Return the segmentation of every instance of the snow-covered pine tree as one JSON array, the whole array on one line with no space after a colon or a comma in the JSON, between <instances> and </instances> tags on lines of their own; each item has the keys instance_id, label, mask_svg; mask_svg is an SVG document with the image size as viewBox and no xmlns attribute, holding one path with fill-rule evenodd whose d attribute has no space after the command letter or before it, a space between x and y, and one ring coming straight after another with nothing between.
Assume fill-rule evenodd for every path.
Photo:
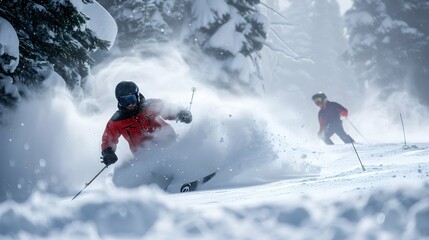
<instances>
[{"instance_id":1,"label":"snow-covered pine tree","mask_svg":"<svg viewBox=\"0 0 429 240\"><path fill-rule=\"evenodd\" d=\"M53 68L65 81L67 86L72 89L81 86L85 77L88 75L89 67L93 62L88 54L97 49L107 49L108 42L97 38L91 30L85 27L87 17L83 14L77 11L69 0L37 0L33 1L19 0L12 0L8 1L2 1L0 5L0 15L11 23L18 34L19 41L20 63L12 76L15 83L25 85L26 87L37 88L45 78L43 69ZM91 0L82 0L85 4L93 1Z\"/></svg>"},{"instance_id":2,"label":"snow-covered pine tree","mask_svg":"<svg viewBox=\"0 0 429 240\"><path fill-rule=\"evenodd\" d=\"M20 98L17 87L12 84L13 80L11 76L16 69L19 62L19 43L16 31L8 21L1 17L0 18L0 123L2 118L5 108L10 108L15 106Z\"/></svg>"},{"instance_id":3,"label":"snow-covered pine tree","mask_svg":"<svg viewBox=\"0 0 429 240\"><path fill-rule=\"evenodd\" d=\"M392 92L406 90L417 94L420 98L421 102L429 106L429 100L427 93L429 89L428 53L429 45L429 37L427 13L429 9L429 1L407 0L375 0L371 1L355 0L351 9L346 13L347 31L349 38L350 47L347 53L348 58L360 75L361 80L369 87L382 86L386 95Z\"/></svg>"},{"instance_id":4,"label":"snow-covered pine tree","mask_svg":"<svg viewBox=\"0 0 429 240\"><path fill-rule=\"evenodd\" d=\"M265 41L268 24L265 17L255 8L259 4L259 0L246 1L242 0L221 0L217 1L207 0L114 0L113 3L106 0L98 1L108 10L118 23L118 34L116 44L123 50L129 50L140 44L144 44L150 41L162 42L169 41L181 41L190 46L199 48L217 62L222 73L217 76L213 76L214 81L227 88L231 85L238 84L243 87L255 90L255 84L261 84L262 76L260 69L260 52ZM190 60L188 64L202 64L201 61L194 61ZM206 67L215 67L208 61L203 63L209 65Z\"/></svg>"},{"instance_id":5,"label":"snow-covered pine tree","mask_svg":"<svg viewBox=\"0 0 429 240\"><path fill-rule=\"evenodd\" d=\"M165 1L155 0L114 0L112 1L102 1L100 2L109 12L114 18L118 26L118 33L115 44L122 50L133 50L136 46L147 43L160 42L165 42L169 40L171 35L171 30L168 24L164 20L162 13L165 6Z\"/></svg>"},{"instance_id":6,"label":"snow-covered pine tree","mask_svg":"<svg viewBox=\"0 0 429 240\"><path fill-rule=\"evenodd\" d=\"M396 0L392 1L385 1L387 11L391 18L401 22L401 21L406 23L406 25L398 31L398 36L405 35L405 39L396 40L398 46L402 47L404 54L403 61L400 62L407 67L406 71L408 76L404 78L410 91L413 95L417 96L421 103L422 103L429 107L429 97L428 93L429 89L429 20L428 16L429 10L429 1L425 0L421 1L417 0Z\"/></svg>"},{"instance_id":7,"label":"snow-covered pine tree","mask_svg":"<svg viewBox=\"0 0 429 240\"><path fill-rule=\"evenodd\" d=\"M143 46L140 50L149 42L161 42L176 41L183 42L189 46L199 48L217 63L221 72L214 70L213 73L219 73L212 80L227 88L231 85L236 84L255 90L255 84L261 84L262 76L260 69L260 56L259 52L262 48L265 41L268 24L265 17L257 10L258 0L245 1L241 0L221 0L217 1L209 0L116 0L112 2L105 0L98 1L110 12L117 22L119 31L115 45L119 46L120 50L130 50L137 46ZM197 64L215 68L213 62L200 60L199 56L195 61L190 60L189 64Z\"/></svg>"},{"instance_id":8,"label":"snow-covered pine tree","mask_svg":"<svg viewBox=\"0 0 429 240\"><path fill-rule=\"evenodd\" d=\"M0 67L0 119L0 123L3 110L4 107L14 107L16 104L19 98L19 94L17 94L17 88L12 86L13 80L13 79L9 76L13 74L11 72L7 72L4 68ZM14 57L8 54L0 54L0 66L6 64L8 64ZM2 45L0 42L0 47L1 49Z\"/></svg>"},{"instance_id":9,"label":"snow-covered pine tree","mask_svg":"<svg viewBox=\"0 0 429 240\"><path fill-rule=\"evenodd\" d=\"M190 22L189 15L190 17L192 2L195 0L159 0L159 10L165 22L167 23L171 30L171 36L170 40L177 40L181 41L185 38L187 31L189 28L189 20Z\"/></svg>"},{"instance_id":10,"label":"snow-covered pine tree","mask_svg":"<svg viewBox=\"0 0 429 240\"><path fill-rule=\"evenodd\" d=\"M410 79L412 87L412 90L424 105L429 106L429 94L428 96L429 88L429 20L428 16L429 10L429 0L422 1L416 0L414 1L408 1L404 6L404 20L411 29L417 29L422 34L412 46L408 53L409 55L411 70L412 74Z\"/></svg>"},{"instance_id":11,"label":"snow-covered pine tree","mask_svg":"<svg viewBox=\"0 0 429 240\"><path fill-rule=\"evenodd\" d=\"M265 41L268 27L268 23L265 17L257 9L258 0L245 1L243 0L222 0L218 1L200 0L194 0L192 6L192 17L190 23L191 29L189 40L198 44L204 52L213 57L221 64L221 68L228 74L218 78L219 83L227 88L237 84L243 87L258 92L263 88L262 83L262 74L260 70L260 63L261 57L259 52L262 48ZM226 80L224 76L228 76Z\"/></svg>"}]
</instances>

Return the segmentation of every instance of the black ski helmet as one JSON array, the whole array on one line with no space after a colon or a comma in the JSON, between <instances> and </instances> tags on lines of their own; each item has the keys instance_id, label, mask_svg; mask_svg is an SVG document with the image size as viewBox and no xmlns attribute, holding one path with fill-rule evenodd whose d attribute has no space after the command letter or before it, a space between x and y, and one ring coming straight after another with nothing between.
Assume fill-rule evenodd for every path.
<instances>
[{"instance_id":1,"label":"black ski helmet","mask_svg":"<svg viewBox=\"0 0 429 240\"><path fill-rule=\"evenodd\" d=\"M139 96L139 89L137 85L133 82L131 81L120 81L122 82L118 83L115 89L115 95L118 100L121 97L129 95L136 95L137 99Z\"/></svg>"},{"instance_id":2,"label":"black ski helmet","mask_svg":"<svg viewBox=\"0 0 429 240\"><path fill-rule=\"evenodd\" d=\"M315 99L320 98L323 100L326 100L327 99L326 95L322 92L319 92L317 93L312 96L312 100L314 101Z\"/></svg>"}]
</instances>

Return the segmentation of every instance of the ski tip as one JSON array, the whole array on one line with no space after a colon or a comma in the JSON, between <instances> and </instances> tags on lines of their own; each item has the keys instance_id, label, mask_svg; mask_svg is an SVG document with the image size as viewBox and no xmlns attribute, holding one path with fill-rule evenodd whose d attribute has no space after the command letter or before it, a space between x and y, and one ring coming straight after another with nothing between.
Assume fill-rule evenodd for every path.
<instances>
[{"instance_id":1,"label":"ski tip","mask_svg":"<svg viewBox=\"0 0 429 240\"><path fill-rule=\"evenodd\" d=\"M215 172L211 174L206 176L206 177L203 178L202 183L205 183L215 176L217 172Z\"/></svg>"},{"instance_id":2,"label":"ski tip","mask_svg":"<svg viewBox=\"0 0 429 240\"><path fill-rule=\"evenodd\" d=\"M189 192L193 191L197 188L198 184L198 181L193 181L195 182L191 182L183 184L180 190L180 192Z\"/></svg>"},{"instance_id":3,"label":"ski tip","mask_svg":"<svg viewBox=\"0 0 429 240\"><path fill-rule=\"evenodd\" d=\"M186 192L195 191L199 185L199 184L203 184L210 180L211 179L216 175L217 171L216 171L200 179L196 180L192 182L188 182L182 185L180 189L180 192Z\"/></svg>"}]
</instances>

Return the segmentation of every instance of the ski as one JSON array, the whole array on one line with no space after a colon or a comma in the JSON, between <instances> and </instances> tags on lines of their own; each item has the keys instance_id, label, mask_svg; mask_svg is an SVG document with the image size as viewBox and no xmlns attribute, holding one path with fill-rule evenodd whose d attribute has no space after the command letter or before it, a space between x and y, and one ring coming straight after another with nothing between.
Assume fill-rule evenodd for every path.
<instances>
[{"instance_id":1,"label":"ski","mask_svg":"<svg viewBox=\"0 0 429 240\"><path fill-rule=\"evenodd\" d=\"M190 182L188 182L182 185L180 189L180 192L186 192L195 191L199 185L199 184L203 184L210 180L211 179L215 176L217 172L214 172L200 179Z\"/></svg>"}]
</instances>

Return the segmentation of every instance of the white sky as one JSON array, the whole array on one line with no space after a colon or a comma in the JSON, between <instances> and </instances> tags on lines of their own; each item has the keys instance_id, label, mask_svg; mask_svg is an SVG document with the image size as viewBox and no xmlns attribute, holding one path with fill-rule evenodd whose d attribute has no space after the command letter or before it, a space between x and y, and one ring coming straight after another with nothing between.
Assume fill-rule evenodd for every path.
<instances>
[{"instance_id":1,"label":"white sky","mask_svg":"<svg viewBox=\"0 0 429 240\"><path fill-rule=\"evenodd\" d=\"M346 10L347 11L352 5L352 0L337 0L340 6L341 15L342 14L344 14Z\"/></svg>"}]
</instances>

